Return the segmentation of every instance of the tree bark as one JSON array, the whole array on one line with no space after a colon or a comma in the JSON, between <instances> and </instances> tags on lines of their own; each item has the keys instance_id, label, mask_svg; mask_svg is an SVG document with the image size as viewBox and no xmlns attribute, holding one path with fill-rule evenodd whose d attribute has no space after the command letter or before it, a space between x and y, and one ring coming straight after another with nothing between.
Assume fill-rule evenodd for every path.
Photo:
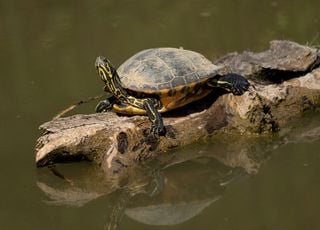
<instances>
[{"instance_id":1,"label":"tree bark","mask_svg":"<svg viewBox=\"0 0 320 230\"><path fill-rule=\"evenodd\" d=\"M227 66L229 71L245 75L251 81L252 89L241 96L235 96L231 94L222 94L216 90L205 99L164 115L164 121L167 131L166 137L152 138L146 134L151 124L146 116L119 116L114 113L79 115L55 119L39 126L43 133L37 141L36 152L36 165L40 167L61 162L86 159L94 162L104 169L106 173L111 175L125 173L131 166L143 161L154 159L174 148L188 145L210 136L235 133L247 136L266 135L277 132L282 129L291 121L307 111L317 108L320 104L320 53L317 49L286 41L272 41L269 50L259 53L245 52L240 54L236 53L228 54L213 63Z\"/></svg>"}]
</instances>

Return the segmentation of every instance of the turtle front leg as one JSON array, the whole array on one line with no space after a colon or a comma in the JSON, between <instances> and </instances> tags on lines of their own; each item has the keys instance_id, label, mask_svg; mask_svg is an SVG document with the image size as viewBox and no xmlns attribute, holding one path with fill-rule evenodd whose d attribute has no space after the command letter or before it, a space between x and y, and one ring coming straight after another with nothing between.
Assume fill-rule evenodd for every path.
<instances>
[{"instance_id":1,"label":"turtle front leg","mask_svg":"<svg viewBox=\"0 0 320 230\"><path fill-rule=\"evenodd\" d=\"M116 98L114 97L109 97L111 98L107 98L104 100L99 102L95 108L95 111L98 113L109 111L113 109L113 106L116 100Z\"/></svg>"},{"instance_id":2,"label":"turtle front leg","mask_svg":"<svg viewBox=\"0 0 320 230\"><path fill-rule=\"evenodd\" d=\"M152 122L152 124L150 132L153 135L165 136L166 131L164 126L163 124L163 120L160 114L156 108L155 107L155 102L151 99L145 99L143 102L143 106L146 111L150 121Z\"/></svg>"}]
</instances>

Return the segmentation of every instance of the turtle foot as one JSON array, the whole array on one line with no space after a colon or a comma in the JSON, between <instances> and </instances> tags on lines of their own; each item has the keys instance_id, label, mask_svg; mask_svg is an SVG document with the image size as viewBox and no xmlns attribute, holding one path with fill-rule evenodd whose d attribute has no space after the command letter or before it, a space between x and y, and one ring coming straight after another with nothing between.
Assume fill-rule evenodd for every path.
<instances>
[{"instance_id":1,"label":"turtle foot","mask_svg":"<svg viewBox=\"0 0 320 230\"><path fill-rule=\"evenodd\" d=\"M109 111L112 109L113 105L108 99L106 99L104 100L99 102L96 107L95 110L98 113Z\"/></svg>"},{"instance_id":2,"label":"turtle foot","mask_svg":"<svg viewBox=\"0 0 320 230\"><path fill-rule=\"evenodd\" d=\"M246 78L241 75L232 73L233 74L228 74L220 78L219 81L223 81L229 83L229 90L235 95L241 95L247 91L249 90L250 84Z\"/></svg>"}]
</instances>

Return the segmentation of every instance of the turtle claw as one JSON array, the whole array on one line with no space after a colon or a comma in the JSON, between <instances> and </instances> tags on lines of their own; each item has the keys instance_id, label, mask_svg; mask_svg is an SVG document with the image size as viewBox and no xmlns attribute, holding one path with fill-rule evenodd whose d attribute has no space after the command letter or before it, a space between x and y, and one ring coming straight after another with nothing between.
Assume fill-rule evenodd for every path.
<instances>
[{"instance_id":1,"label":"turtle claw","mask_svg":"<svg viewBox=\"0 0 320 230\"><path fill-rule=\"evenodd\" d=\"M113 106L108 99L106 99L104 100L99 102L96 107L95 110L98 113L105 112L111 110Z\"/></svg>"},{"instance_id":2,"label":"turtle claw","mask_svg":"<svg viewBox=\"0 0 320 230\"><path fill-rule=\"evenodd\" d=\"M238 79L237 78L237 82L236 80L232 85L231 92L235 95L241 95L245 93L247 91L248 91L250 84L247 80L246 78L242 77Z\"/></svg>"},{"instance_id":3,"label":"turtle claw","mask_svg":"<svg viewBox=\"0 0 320 230\"><path fill-rule=\"evenodd\" d=\"M231 73L233 74L228 74L222 77L221 79L229 84L229 90L235 95L241 95L247 91L249 90L250 84L246 78L238 74L235 74Z\"/></svg>"},{"instance_id":4,"label":"turtle claw","mask_svg":"<svg viewBox=\"0 0 320 230\"><path fill-rule=\"evenodd\" d=\"M231 90L231 92L235 95L241 95L247 91L249 90L249 86L250 86L249 82L242 82L244 83L239 83L233 86Z\"/></svg>"}]
</instances>

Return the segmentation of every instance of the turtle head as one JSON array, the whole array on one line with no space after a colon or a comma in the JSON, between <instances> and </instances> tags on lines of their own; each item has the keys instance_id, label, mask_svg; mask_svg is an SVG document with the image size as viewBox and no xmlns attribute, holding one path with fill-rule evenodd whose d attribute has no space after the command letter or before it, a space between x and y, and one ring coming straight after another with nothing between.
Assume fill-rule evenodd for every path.
<instances>
[{"instance_id":1,"label":"turtle head","mask_svg":"<svg viewBox=\"0 0 320 230\"><path fill-rule=\"evenodd\" d=\"M108 83L113 79L116 72L116 70L108 59L104 57L100 56L96 58L95 66L97 70L99 75L103 82Z\"/></svg>"},{"instance_id":2,"label":"turtle head","mask_svg":"<svg viewBox=\"0 0 320 230\"><path fill-rule=\"evenodd\" d=\"M116 69L108 59L104 57L100 56L96 58L95 66L96 68L100 77L105 84L104 90L110 93L114 96L118 98L125 98L127 97L127 93L121 84L120 79L117 73Z\"/></svg>"}]
</instances>

